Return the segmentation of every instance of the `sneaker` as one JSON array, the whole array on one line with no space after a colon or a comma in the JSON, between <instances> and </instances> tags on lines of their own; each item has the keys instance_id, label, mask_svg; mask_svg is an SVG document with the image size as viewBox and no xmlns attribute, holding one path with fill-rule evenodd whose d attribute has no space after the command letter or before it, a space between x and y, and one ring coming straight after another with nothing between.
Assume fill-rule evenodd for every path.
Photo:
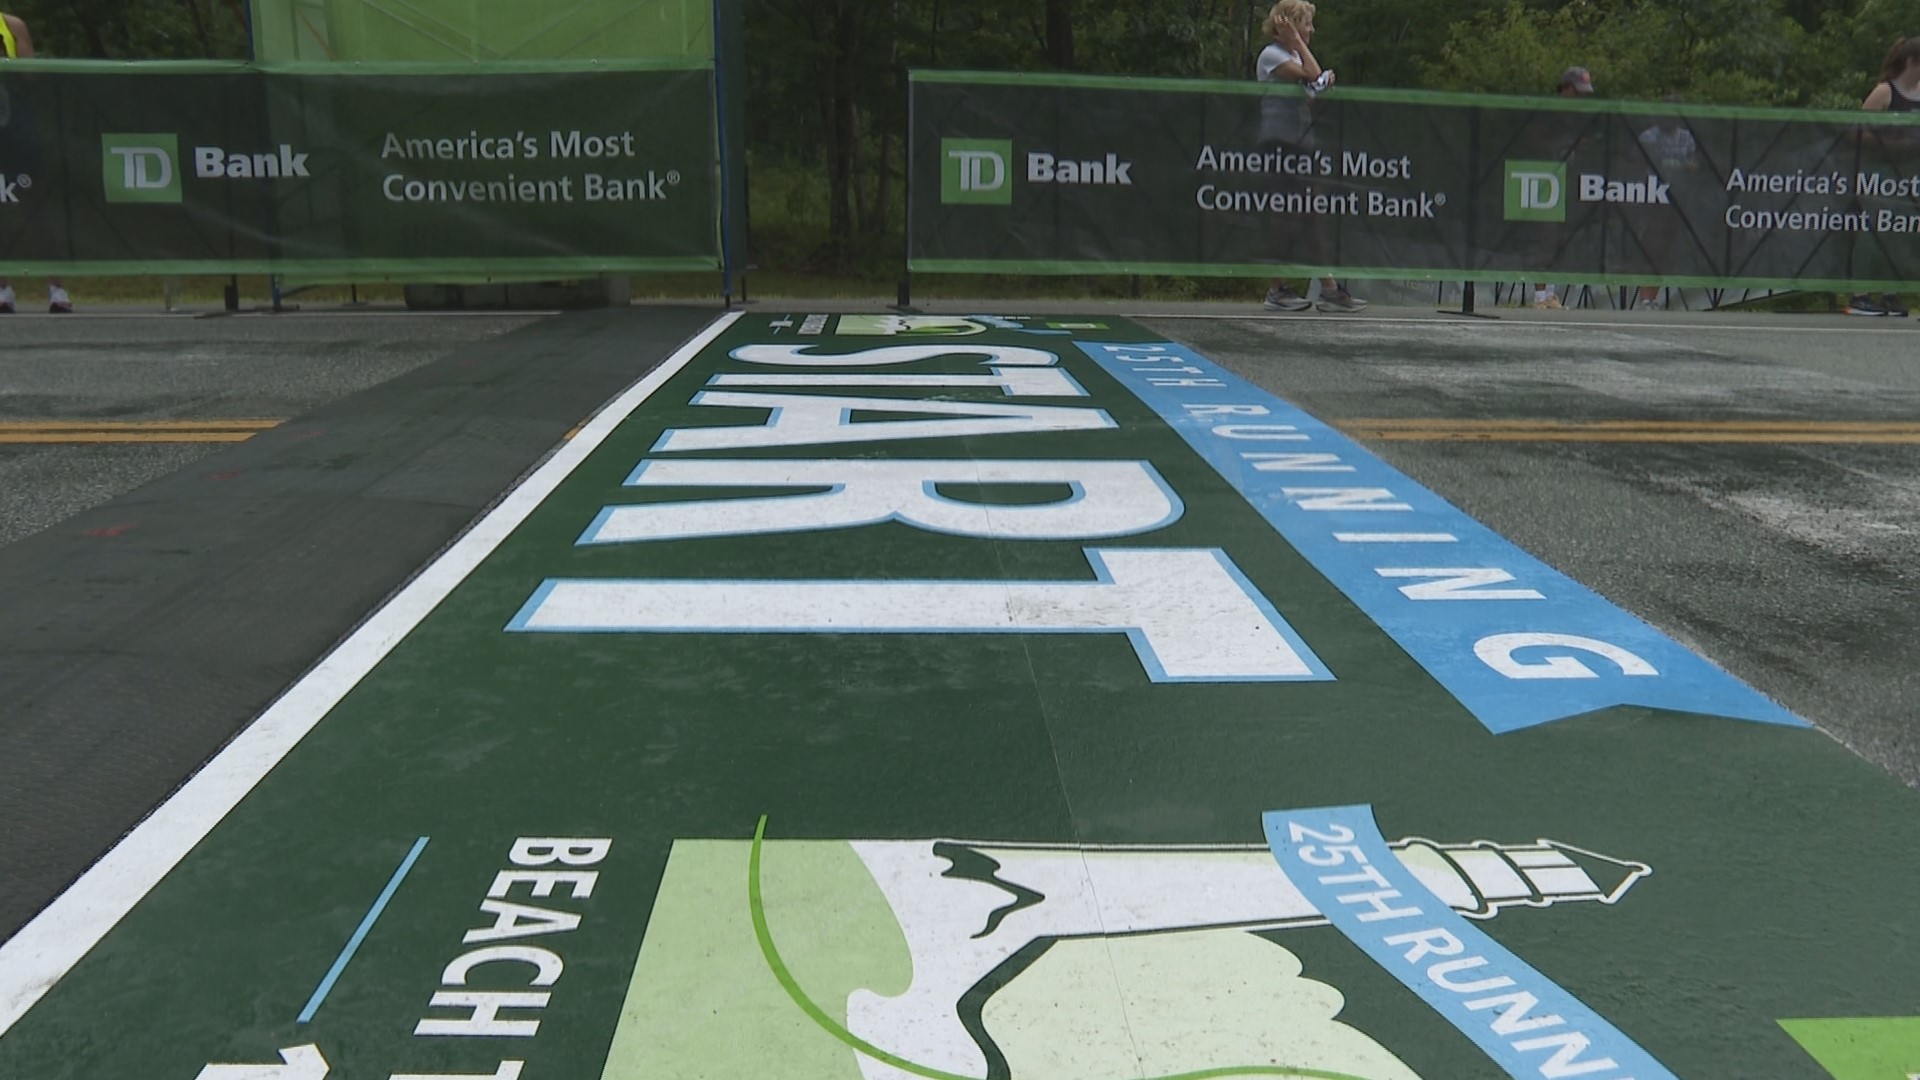
<instances>
[{"instance_id":1,"label":"sneaker","mask_svg":"<svg viewBox=\"0 0 1920 1080\"><path fill-rule=\"evenodd\" d=\"M1655 311L1660 310L1660 306L1657 300L1650 299L1640 299L1636 305L1636 310L1647 311Z\"/></svg>"},{"instance_id":2,"label":"sneaker","mask_svg":"<svg viewBox=\"0 0 1920 1080\"><path fill-rule=\"evenodd\" d=\"M1352 313L1361 311L1369 305L1368 301L1353 297L1346 288L1342 287L1330 293L1323 293L1315 305L1318 311L1329 313Z\"/></svg>"},{"instance_id":3,"label":"sneaker","mask_svg":"<svg viewBox=\"0 0 1920 1080\"><path fill-rule=\"evenodd\" d=\"M53 314L65 314L72 313L74 309L70 297L64 288L57 286L49 286L49 312Z\"/></svg>"},{"instance_id":4,"label":"sneaker","mask_svg":"<svg viewBox=\"0 0 1920 1080\"><path fill-rule=\"evenodd\" d=\"M1881 306L1890 316L1905 317L1909 316L1909 311L1896 294L1889 293L1883 295Z\"/></svg>"},{"instance_id":5,"label":"sneaker","mask_svg":"<svg viewBox=\"0 0 1920 1080\"><path fill-rule=\"evenodd\" d=\"M1864 294L1857 294L1851 297L1845 309L1845 314L1860 316L1884 316L1889 313L1877 304L1869 297Z\"/></svg>"},{"instance_id":6,"label":"sneaker","mask_svg":"<svg viewBox=\"0 0 1920 1080\"><path fill-rule=\"evenodd\" d=\"M1262 305L1265 310L1274 311L1296 312L1305 310L1312 306L1311 302L1290 288L1282 286L1277 288L1271 288L1267 294Z\"/></svg>"},{"instance_id":7,"label":"sneaker","mask_svg":"<svg viewBox=\"0 0 1920 1080\"><path fill-rule=\"evenodd\" d=\"M13 290L10 286L0 287L0 314L11 314L15 312L15 295Z\"/></svg>"}]
</instances>

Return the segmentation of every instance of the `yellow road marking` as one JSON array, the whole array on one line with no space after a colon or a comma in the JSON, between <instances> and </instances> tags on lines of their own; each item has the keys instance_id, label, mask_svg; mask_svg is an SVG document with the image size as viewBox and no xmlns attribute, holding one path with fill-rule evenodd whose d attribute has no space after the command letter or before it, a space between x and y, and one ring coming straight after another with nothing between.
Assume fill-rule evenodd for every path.
<instances>
[{"instance_id":1,"label":"yellow road marking","mask_svg":"<svg viewBox=\"0 0 1920 1080\"><path fill-rule=\"evenodd\" d=\"M1337 425L1350 435L1386 441L1502 441L1729 443L1920 444L1920 421L1812 420L1584 420L1525 419L1365 418L1340 421Z\"/></svg>"},{"instance_id":2,"label":"yellow road marking","mask_svg":"<svg viewBox=\"0 0 1920 1080\"><path fill-rule=\"evenodd\" d=\"M1610 419L1602 420L1425 418L1358 418L1339 421L1344 427L1467 430L1545 429L1572 430L1646 429L1661 430L1817 430L1920 431L1920 420L1867 421L1863 420L1654 420Z\"/></svg>"},{"instance_id":3,"label":"yellow road marking","mask_svg":"<svg viewBox=\"0 0 1920 1080\"><path fill-rule=\"evenodd\" d=\"M132 443L208 443L239 442L284 423L282 419L254 419L160 420L129 420L123 421L88 419L56 420L0 420L0 444L17 445Z\"/></svg>"},{"instance_id":4,"label":"yellow road marking","mask_svg":"<svg viewBox=\"0 0 1920 1080\"><path fill-rule=\"evenodd\" d=\"M220 443L237 443L250 439L257 432L164 432L160 433L82 432L6 433L0 430L0 445L99 444Z\"/></svg>"},{"instance_id":5,"label":"yellow road marking","mask_svg":"<svg viewBox=\"0 0 1920 1080\"><path fill-rule=\"evenodd\" d=\"M280 418L180 420L137 420L119 421L82 418L67 420L0 420L0 431L126 431L130 432L186 430L201 431L253 431L269 429L286 421Z\"/></svg>"},{"instance_id":6,"label":"yellow road marking","mask_svg":"<svg viewBox=\"0 0 1920 1080\"><path fill-rule=\"evenodd\" d=\"M1586 431L1560 431L1540 430L1457 432L1429 431L1376 431L1348 429L1350 435L1381 441L1570 442L1615 443L1823 444L1853 444L1920 445L1920 431L1907 433L1783 432Z\"/></svg>"}]
</instances>

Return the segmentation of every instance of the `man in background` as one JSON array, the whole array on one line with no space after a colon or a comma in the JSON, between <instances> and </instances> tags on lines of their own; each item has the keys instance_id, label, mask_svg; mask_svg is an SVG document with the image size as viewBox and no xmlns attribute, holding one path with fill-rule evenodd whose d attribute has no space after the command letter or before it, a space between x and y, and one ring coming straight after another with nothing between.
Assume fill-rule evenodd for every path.
<instances>
[{"instance_id":1,"label":"man in background","mask_svg":"<svg viewBox=\"0 0 1920 1080\"><path fill-rule=\"evenodd\" d=\"M1692 179L1699 171L1698 143L1686 120L1676 113L1668 115L1638 134L1637 141L1647 162L1652 165L1656 173L1674 189L1676 199L1683 199L1692 187ZM1638 241L1649 259L1656 267L1665 268L1681 230L1668 215L1658 212L1662 207L1627 207L1631 211L1648 211L1635 216L1643 221ZM1641 285L1638 291L1637 310L1658 310L1662 286ZM1664 95L1665 105L1678 106L1681 101L1679 94Z\"/></svg>"},{"instance_id":2,"label":"man in background","mask_svg":"<svg viewBox=\"0 0 1920 1080\"><path fill-rule=\"evenodd\" d=\"M1576 98L1593 96L1594 88L1590 72L1584 67L1575 66L1567 69L1562 73L1556 91L1557 96ZM1533 308L1546 310L1559 310L1564 307L1553 284L1535 284Z\"/></svg>"},{"instance_id":3,"label":"man in background","mask_svg":"<svg viewBox=\"0 0 1920 1080\"><path fill-rule=\"evenodd\" d=\"M35 55L31 35L25 22L16 16L0 13L0 56L7 60L30 59ZM58 280L54 279L48 283L49 311L56 314L72 313L73 306L69 296ZM15 311L16 298L10 280L0 276L0 314L9 314ZM6 145L7 129L13 125L10 107L0 108L0 146ZM5 87L0 85L0 105L4 105ZM24 143L28 141L29 136L18 140Z\"/></svg>"}]
</instances>

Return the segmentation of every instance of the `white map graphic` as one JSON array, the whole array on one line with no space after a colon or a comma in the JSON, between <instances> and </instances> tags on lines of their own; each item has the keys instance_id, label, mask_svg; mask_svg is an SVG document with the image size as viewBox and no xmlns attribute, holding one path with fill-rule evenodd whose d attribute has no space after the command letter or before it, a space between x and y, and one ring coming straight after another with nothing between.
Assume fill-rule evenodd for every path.
<instances>
[{"instance_id":1,"label":"white map graphic","mask_svg":"<svg viewBox=\"0 0 1920 1080\"><path fill-rule=\"evenodd\" d=\"M913 958L913 982L907 992L893 997L858 991L848 1001L848 1027L857 1036L917 1065L968 1076L988 1075L988 1049L962 1019L961 998L1035 942L1227 929L1249 931L1322 924L1326 921L1287 879L1266 847L1194 848L1081 848L914 841L866 841L852 844L893 907ZM1469 917L1489 918L1504 907L1580 901L1615 902L1650 869L1545 840L1532 845L1445 844L1414 838L1392 845L1398 858L1439 898ZM865 1056L861 1068L868 1080L903 1080L911 1074ZM1330 1010L1315 1010L1328 1020L1340 1007L1337 991ZM999 994L1010 993L1024 973ZM1258 941L1268 953L1285 953Z\"/></svg>"},{"instance_id":2,"label":"white map graphic","mask_svg":"<svg viewBox=\"0 0 1920 1080\"><path fill-rule=\"evenodd\" d=\"M676 840L657 895L602 1080L737 1080L744 1076L853 1080L1159 1080L1196 1074L1349 1077L1364 1080L1421 1080L1414 1070L1348 1016L1337 972L1309 970L1273 931L1327 924L1263 846L1093 847L928 839L866 840ZM1519 906L1616 903L1650 868L1548 840L1516 845L1405 839L1389 846L1434 896L1469 918L1490 918Z\"/></svg>"}]
</instances>

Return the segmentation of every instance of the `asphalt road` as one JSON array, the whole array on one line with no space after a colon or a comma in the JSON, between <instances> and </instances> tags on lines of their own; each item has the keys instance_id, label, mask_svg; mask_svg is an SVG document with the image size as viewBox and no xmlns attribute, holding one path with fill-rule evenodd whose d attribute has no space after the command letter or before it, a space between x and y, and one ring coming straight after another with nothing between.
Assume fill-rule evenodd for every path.
<instances>
[{"instance_id":1,"label":"asphalt road","mask_svg":"<svg viewBox=\"0 0 1920 1080\"><path fill-rule=\"evenodd\" d=\"M1716 661L1912 786L1920 787L1920 349L1919 324L1818 317L1582 315L1483 322L1404 312L1360 317L1172 317L1150 324L1329 422L1346 427L1383 458L1538 557ZM1488 432L1536 420L1533 438L1492 442Z\"/></svg>"},{"instance_id":2,"label":"asphalt road","mask_svg":"<svg viewBox=\"0 0 1920 1080\"><path fill-rule=\"evenodd\" d=\"M12 541L0 545L0 822L0 939L11 935L279 695L603 403L712 319L713 309L660 307L544 318L341 314L263 318L18 318L0 326L9 338L0 360L0 507Z\"/></svg>"},{"instance_id":3,"label":"asphalt road","mask_svg":"<svg viewBox=\"0 0 1920 1080\"><path fill-rule=\"evenodd\" d=\"M1707 655L1915 787L1920 783L1920 476L1920 323L1812 317L1569 312L1480 322L1400 309L1355 317L1249 315L1197 307L1150 319L1152 325L1321 417L1349 428L1380 455L1541 558ZM170 317L24 318L7 322L0 358L0 428L17 421L131 424L186 420L290 418L526 324L532 317L329 313L216 319ZM0 445L0 545L189 467L226 444L126 442L103 445ZM1489 442L1485 424L1521 421L1589 424L1589 430ZM1592 442L1591 424L1658 420L1664 427ZM1424 421L1410 430L1355 425L1367 420Z\"/></svg>"},{"instance_id":4,"label":"asphalt road","mask_svg":"<svg viewBox=\"0 0 1920 1080\"><path fill-rule=\"evenodd\" d=\"M171 420L287 419L413 370L465 344L491 339L529 322L525 315L451 316L351 312L320 315L286 314L274 317L193 318L180 316L13 316L0 323L0 545L19 539L219 452L224 443L147 441L102 444L7 441L7 433L27 434L49 421L122 426L138 433L140 424Z\"/></svg>"},{"instance_id":5,"label":"asphalt road","mask_svg":"<svg viewBox=\"0 0 1920 1080\"><path fill-rule=\"evenodd\" d=\"M349 694L329 736L246 780L255 811L225 820L100 947L9 1047L69 1072L91 1068L71 1051L99 1016L151 1018L157 1037L93 1041L92 1048L189 1076L201 1061L271 1062L271 1046L329 1052L353 1074L388 1075L409 1038L433 972L501 849L479 834L531 813L541 821L630 821L621 849L666 852L669 837L733 835L768 803L815 810L817 820L1012 821L943 835L1026 836L1028 812L1156 842L1185 839L1290 789L1309 807L1390 801L1395 822L1514 818L1516 831L1438 831L1485 855L1493 837L1603 836L1592 859L1635 871L1589 910L1501 921L1499 942L1539 951L1550 978L1580 979L1628 1030L1654 1030L1700 1074L1773 1075L1751 1062L1794 1051L1779 1026L1815 1025L1839 1041L1899 1019L1912 965L1899 916L1915 875L1883 854L1914 848L1909 795L1808 733L1755 724L1728 729L1625 710L1583 733L1424 741L1427 706L1353 678L1315 723L1276 733L1263 699L1243 714L1301 784L1287 789L1235 725L1166 725L1184 709L1056 700L1027 663L1045 739L981 738L978 694L953 699L954 718L902 736L898 718L764 735L766 709L820 704L805 680L849 665L779 656L797 676L703 665L651 641L553 666L581 708L554 727L537 679L499 686L526 699L469 710L457 673L501 671L464 631L422 627L404 634L413 659ZM658 307L539 318L329 314L263 319L22 319L0 327L0 521L0 700L0 941L10 937L186 778L228 741L597 408L709 322L711 309ZM1920 365L1912 359L1920 322L1570 313L1472 322L1410 311L1282 318L1213 309L1142 315L1143 322L1332 423L1496 531L1765 691L1909 785L1919 787ZM672 1002L695 1028L722 1007L784 1008L737 910L711 923L743 956L700 936L727 863L652 914L646 937L678 924L683 960L640 960L647 1003ZM430 807L436 851L457 853L409 884L416 922L361 954L359 1002L334 999L332 1029L285 1020L396 854L367 838L412 839L415 807ZM1361 997L1389 980L1322 928L1299 932L1300 970L1342 979L1351 1015L1439 1048L1452 1033L1410 995ZM567 992L611 1020L642 926L595 919ZM546 537L564 549L604 500L589 486ZM633 680L660 691L658 739L635 741ZM1026 747L1060 791L1022 781L998 799L1020 756ZM702 713L703 682L658 678L681 671L723 679L730 698ZM604 1034L546 1043L597 1065ZM117 859L91 880L119 888L148 869ZM1425 885L1333 897L1335 903L1380 903ZM529 564L503 570L512 602L526 595ZM1621 891L1657 865L1656 885L1615 909ZM66 904L56 933L99 916ZM432 617L476 626L456 598ZM530 773L525 752L565 749ZM616 483L632 457L598 471Z\"/></svg>"}]
</instances>

